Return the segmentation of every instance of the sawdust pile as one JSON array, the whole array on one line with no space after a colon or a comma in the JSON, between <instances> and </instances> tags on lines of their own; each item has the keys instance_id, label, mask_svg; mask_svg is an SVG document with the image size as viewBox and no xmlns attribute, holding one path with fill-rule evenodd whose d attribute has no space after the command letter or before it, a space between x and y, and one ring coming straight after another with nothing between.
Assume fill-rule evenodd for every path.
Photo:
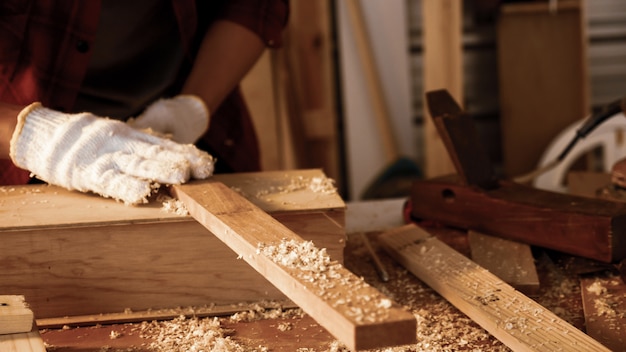
<instances>
[{"instance_id":1,"label":"sawdust pile","mask_svg":"<svg viewBox=\"0 0 626 352\"><path fill-rule=\"evenodd\" d=\"M169 321L163 321L143 322L136 329L142 338L153 340L147 347L152 351L159 352L186 351L205 351L224 352L269 351L264 347L253 349L245 348L238 343L232 340L230 336L231 332L221 328L221 324L219 318L187 318L183 316Z\"/></svg>"},{"instance_id":2,"label":"sawdust pile","mask_svg":"<svg viewBox=\"0 0 626 352\"><path fill-rule=\"evenodd\" d=\"M588 292L596 296L593 302L598 316L615 319L617 318L621 319L626 316L625 312L618 311L619 302L618 298L614 294L610 293L606 285L612 285L616 286L619 285L619 279L616 277L607 281L605 280L596 279L587 289Z\"/></svg>"},{"instance_id":3,"label":"sawdust pile","mask_svg":"<svg viewBox=\"0 0 626 352\"><path fill-rule=\"evenodd\" d=\"M353 253L345 256L346 260L345 266L354 273L362 277L380 291L394 301L408 308L416 318L417 322L416 334L417 338L417 344L382 349L375 352L409 352L484 351L507 352L511 350L492 336L486 331L444 299L432 289L417 278L407 270L396 263L385 255L379 257L383 263L389 269L392 274L388 282L381 281L373 267L373 263L363 258L368 258L367 249L359 236L350 235L347 244L346 252Z\"/></svg>"},{"instance_id":4,"label":"sawdust pile","mask_svg":"<svg viewBox=\"0 0 626 352\"><path fill-rule=\"evenodd\" d=\"M274 187L270 187L269 189L261 191L257 196L272 193L288 193L307 189L313 192L328 194L336 193L335 181L333 179L322 176L309 178L301 176L291 177L288 184L284 186Z\"/></svg>"},{"instance_id":5,"label":"sawdust pile","mask_svg":"<svg viewBox=\"0 0 626 352\"><path fill-rule=\"evenodd\" d=\"M182 216L186 216L190 214L189 213L184 203L184 202L165 194L160 193L157 197L156 201L162 204L161 210L165 212L174 214Z\"/></svg>"},{"instance_id":6,"label":"sawdust pile","mask_svg":"<svg viewBox=\"0 0 626 352\"><path fill-rule=\"evenodd\" d=\"M393 306L392 301L374 289L362 279L352 274L336 261L331 260L325 248L320 249L316 247L312 241L301 241L283 239L278 245L266 245L262 243L258 245L257 254L262 254L274 262L287 268L294 269L293 273L296 277L311 285L306 289L313 289L317 296L325 300L329 305L342 311L344 315L350 317L358 324L384 321L389 315L389 309Z\"/></svg>"}]
</instances>

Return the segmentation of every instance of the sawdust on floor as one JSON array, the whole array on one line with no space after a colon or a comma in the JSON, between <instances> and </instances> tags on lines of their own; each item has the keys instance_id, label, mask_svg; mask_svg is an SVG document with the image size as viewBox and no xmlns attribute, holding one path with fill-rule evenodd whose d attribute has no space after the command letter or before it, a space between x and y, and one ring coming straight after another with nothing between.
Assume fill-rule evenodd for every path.
<instances>
[{"instance_id":1,"label":"sawdust on floor","mask_svg":"<svg viewBox=\"0 0 626 352\"><path fill-rule=\"evenodd\" d=\"M394 301L410 310L417 320L417 344L372 350L378 352L443 351L511 351L507 347L410 273L381 251L379 252L381 260L391 274L390 281L384 282L380 279L361 236L348 235L344 267ZM256 306L247 310L225 317L214 318L180 317L171 321L149 322L133 326L134 333L140 334L150 344L135 348L118 349L105 347L102 351L111 352L159 351L271 351L274 347L271 341L250 339L237 333L238 323L261 321L271 319L277 323L272 325L277 332L290 333L306 315L301 309L271 308ZM578 328L584 328L580 304L573 301L575 297L580 297L580 290L576 278L561 270L552 261L541 257L537 264L543 274L541 278L543 288L536 300L546 308ZM298 347L295 352L340 352L349 351L326 333L321 335L319 347ZM312 324L304 334L324 330L318 325ZM377 249L375 236L369 236ZM524 323L512 320L511 325ZM54 347L50 346L49 351L54 351Z\"/></svg>"}]
</instances>

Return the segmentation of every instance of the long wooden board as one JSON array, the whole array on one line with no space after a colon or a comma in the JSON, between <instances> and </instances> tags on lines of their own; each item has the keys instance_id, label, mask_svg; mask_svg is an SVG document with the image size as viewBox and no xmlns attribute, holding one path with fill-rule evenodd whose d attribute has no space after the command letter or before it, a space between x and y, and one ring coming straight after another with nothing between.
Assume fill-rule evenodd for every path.
<instances>
[{"instance_id":1,"label":"long wooden board","mask_svg":"<svg viewBox=\"0 0 626 352\"><path fill-rule=\"evenodd\" d=\"M185 204L193 217L238 254L243 259L339 340L354 350L416 343L416 320L414 316L336 262L326 260L322 252L312 252L316 257L304 263L313 249L309 247L307 253L301 250L304 240L224 184L209 180L172 187L172 193ZM290 255L274 256L273 251L286 247L291 250Z\"/></svg>"},{"instance_id":2,"label":"long wooden board","mask_svg":"<svg viewBox=\"0 0 626 352\"><path fill-rule=\"evenodd\" d=\"M606 347L574 327L470 260L465 257L414 224L410 224L387 232L379 237L379 241L392 257L445 298L456 307L509 347L515 351L609 351Z\"/></svg>"}]
</instances>

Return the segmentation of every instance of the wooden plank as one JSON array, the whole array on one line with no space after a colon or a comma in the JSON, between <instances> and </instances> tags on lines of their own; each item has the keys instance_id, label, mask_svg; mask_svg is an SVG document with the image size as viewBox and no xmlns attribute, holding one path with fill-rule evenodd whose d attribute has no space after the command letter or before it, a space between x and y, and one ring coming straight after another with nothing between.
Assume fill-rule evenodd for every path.
<instances>
[{"instance_id":1,"label":"wooden plank","mask_svg":"<svg viewBox=\"0 0 626 352\"><path fill-rule=\"evenodd\" d=\"M33 325L31 332L1 335L0 336L0 351L5 352L46 352L47 350L36 326Z\"/></svg>"},{"instance_id":2,"label":"wooden plank","mask_svg":"<svg viewBox=\"0 0 626 352\"><path fill-rule=\"evenodd\" d=\"M501 238L491 236L475 231L469 231L468 235L472 260L489 271L502 280L521 292L527 295L536 295L540 287L540 283L531 249L529 245Z\"/></svg>"},{"instance_id":3,"label":"wooden plank","mask_svg":"<svg viewBox=\"0 0 626 352\"><path fill-rule=\"evenodd\" d=\"M424 92L440 89L447 89L459 101L463 101L462 39L462 0L423 0L422 4L424 53L424 77L423 86ZM437 131L431 119L425 117L424 122L425 159L424 175L428 178L454 173L454 167L450 159L446 154L445 148ZM424 116L429 116L429 112L425 111Z\"/></svg>"},{"instance_id":4,"label":"wooden plank","mask_svg":"<svg viewBox=\"0 0 626 352\"><path fill-rule=\"evenodd\" d=\"M609 351L607 348L518 291L475 263L469 260L413 223L387 232L379 237L379 241L392 257L445 298L456 307L514 351Z\"/></svg>"},{"instance_id":5,"label":"wooden plank","mask_svg":"<svg viewBox=\"0 0 626 352\"><path fill-rule=\"evenodd\" d=\"M33 313L27 306L24 299L24 296L18 295L0 295L0 334L4 334L23 333L31 331L34 318Z\"/></svg>"},{"instance_id":6,"label":"wooden plank","mask_svg":"<svg viewBox=\"0 0 626 352\"><path fill-rule=\"evenodd\" d=\"M307 244L301 238L244 198L221 183L213 181L202 181L172 187L174 195L186 204L192 216L231 248L243 259L337 338L351 349L369 349L379 347L415 343L416 321L412 314L399 306L336 262L327 262L324 254L313 248L308 251L313 255L309 264L302 262L309 257L301 248ZM286 246L291 251L289 256L277 256L271 252ZM295 264L289 265L290 258L298 259Z\"/></svg>"},{"instance_id":7,"label":"wooden plank","mask_svg":"<svg viewBox=\"0 0 626 352\"><path fill-rule=\"evenodd\" d=\"M581 279L581 291L585 320L585 324L587 333L609 348L614 351L626 351L626 284L617 276L612 277L599 277L593 278L589 277Z\"/></svg>"},{"instance_id":8,"label":"wooden plank","mask_svg":"<svg viewBox=\"0 0 626 352\"><path fill-rule=\"evenodd\" d=\"M156 201L142 206L130 207L112 200L44 185L31 185L16 187L0 187L0 240L12 253L2 256L2 294L23 294L38 319L153 310L181 307L210 307L268 300L287 300L283 294L242 260L238 260L235 253L190 216L164 211L161 203ZM213 177L241 193L292 231L326 249L332 259L342 262L346 238L345 229L345 205L336 192L323 186L326 179L321 170L292 170L269 172L223 175Z\"/></svg>"},{"instance_id":9,"label":"wooden plank","mask_svg":"<svg viewBox=\"0 0 626 352\"><path fill-rule=\"evenodd\" d=\"M507 176L512 177L534 170L540 158L555 136L572 123L590 114L590 96L589 89L586 23L584 0L560 0L554 12L548 1L536 2L528 1L502 4L497 26L497 35L500 105L504 171Z\"/></svg>"},{"instance_id":10,"label":"wooden plank","mask_svg":"<svg viewBox=\"0 0 626 352\"><path fill-rule=\"evenodd\" d=\"M426 219L440 222L452 226L479 231L492 235L605 262L612 262L626 257L626 204L544 191L502 180L498 188L487 191L471 188L460 184L456 178L449 177L433 180L415 181L411 192L412 208L412 216L417 219Z\"/></svg>"}]
</instances>

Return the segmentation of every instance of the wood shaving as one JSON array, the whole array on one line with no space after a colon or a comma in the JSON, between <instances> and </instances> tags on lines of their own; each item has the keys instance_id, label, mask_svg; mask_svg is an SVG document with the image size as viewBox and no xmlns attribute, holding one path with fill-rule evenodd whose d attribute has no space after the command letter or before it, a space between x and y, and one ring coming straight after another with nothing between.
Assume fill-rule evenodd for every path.
<instances>
[{"instance_id":1,"label":"wood shaving","mask_svg":"<svg viewBox=\"0 0 626 352\"><path fill-rule=\"evenodd\" d=\"M617 299L613 294L609 293L609 291L605 284L598 279L588 287L586 291L600 297L594 299L594 308L596 309L597 315L609 318L624 318L626 314L617 310L619 303ZM617 281L611 281L611 284L617 284Z\"/></svg>"},{"instance_id":2,"label":"wood shaving","mask_svg":"<svg viewBox=\"0 0 626 352\"><path fill-rule=\"evenodd\" d=\"M315 193L330 194L335 194L337 191L334 180L325 176L313 177L310 178L301 176L293 177L290 176L289 182L285 185L275 186L270 186L264 189L258 191L253 195L258 198L274 194L279 194L290 193L305 190L309 190ZM231 188L247 198L250 198L241 188L237 187Z\"/></svg>"},{"instance_id":3,"label":"wood shaving","mask_svg":"<svg viewBox=\"0 0 626 352\"><path fill-rule=\"evenodd\" d=\"M271 308L258 304L253 304L249 309L244 311L235 313L229 317L229 320L235 322L249 322L264 319L271 319L300 318L305 314L300 308L294 309Z\"/></svg>"},{"instance_id":4,"label":"wood shaving","mask_svg":"<svg viewBox=\"0 0 626 352\"><path fill-rule=\"evenodd\" d=\"M278 330L283 331L283 332L288 331L293 329L293 324L288 322L281 322L277 327Z\"/></svg>"},{"instance_id":5,"label":"wood shaving","mask_svg":"<svg viewBox=\"0 0 626 352\"><path fill-rule=\"evenodd\" d=\"M182 316L171 321L163 321L143 322L136 329L142 338L153 340L147 347L150 351L161 352L185 351L240 352L253 352L257 351L262 352L269 351L264 347L252 349L243 346L231 339L230 332L222 328L218 318L187 318Z\"/></svg>"},{"instance_id":6,"label":"wood shaving","mask_svg":"<svg viewBox=\"0 0 626 352\"><path fill-rule=\"evenodd\" d=\"M164 194L158 194L157 198L156 200L162 204L161 210L165 212L174 214L182 216L188 216L189 214L188 210L183 202L177 199Z\"/></svg>"}]
</instances>

